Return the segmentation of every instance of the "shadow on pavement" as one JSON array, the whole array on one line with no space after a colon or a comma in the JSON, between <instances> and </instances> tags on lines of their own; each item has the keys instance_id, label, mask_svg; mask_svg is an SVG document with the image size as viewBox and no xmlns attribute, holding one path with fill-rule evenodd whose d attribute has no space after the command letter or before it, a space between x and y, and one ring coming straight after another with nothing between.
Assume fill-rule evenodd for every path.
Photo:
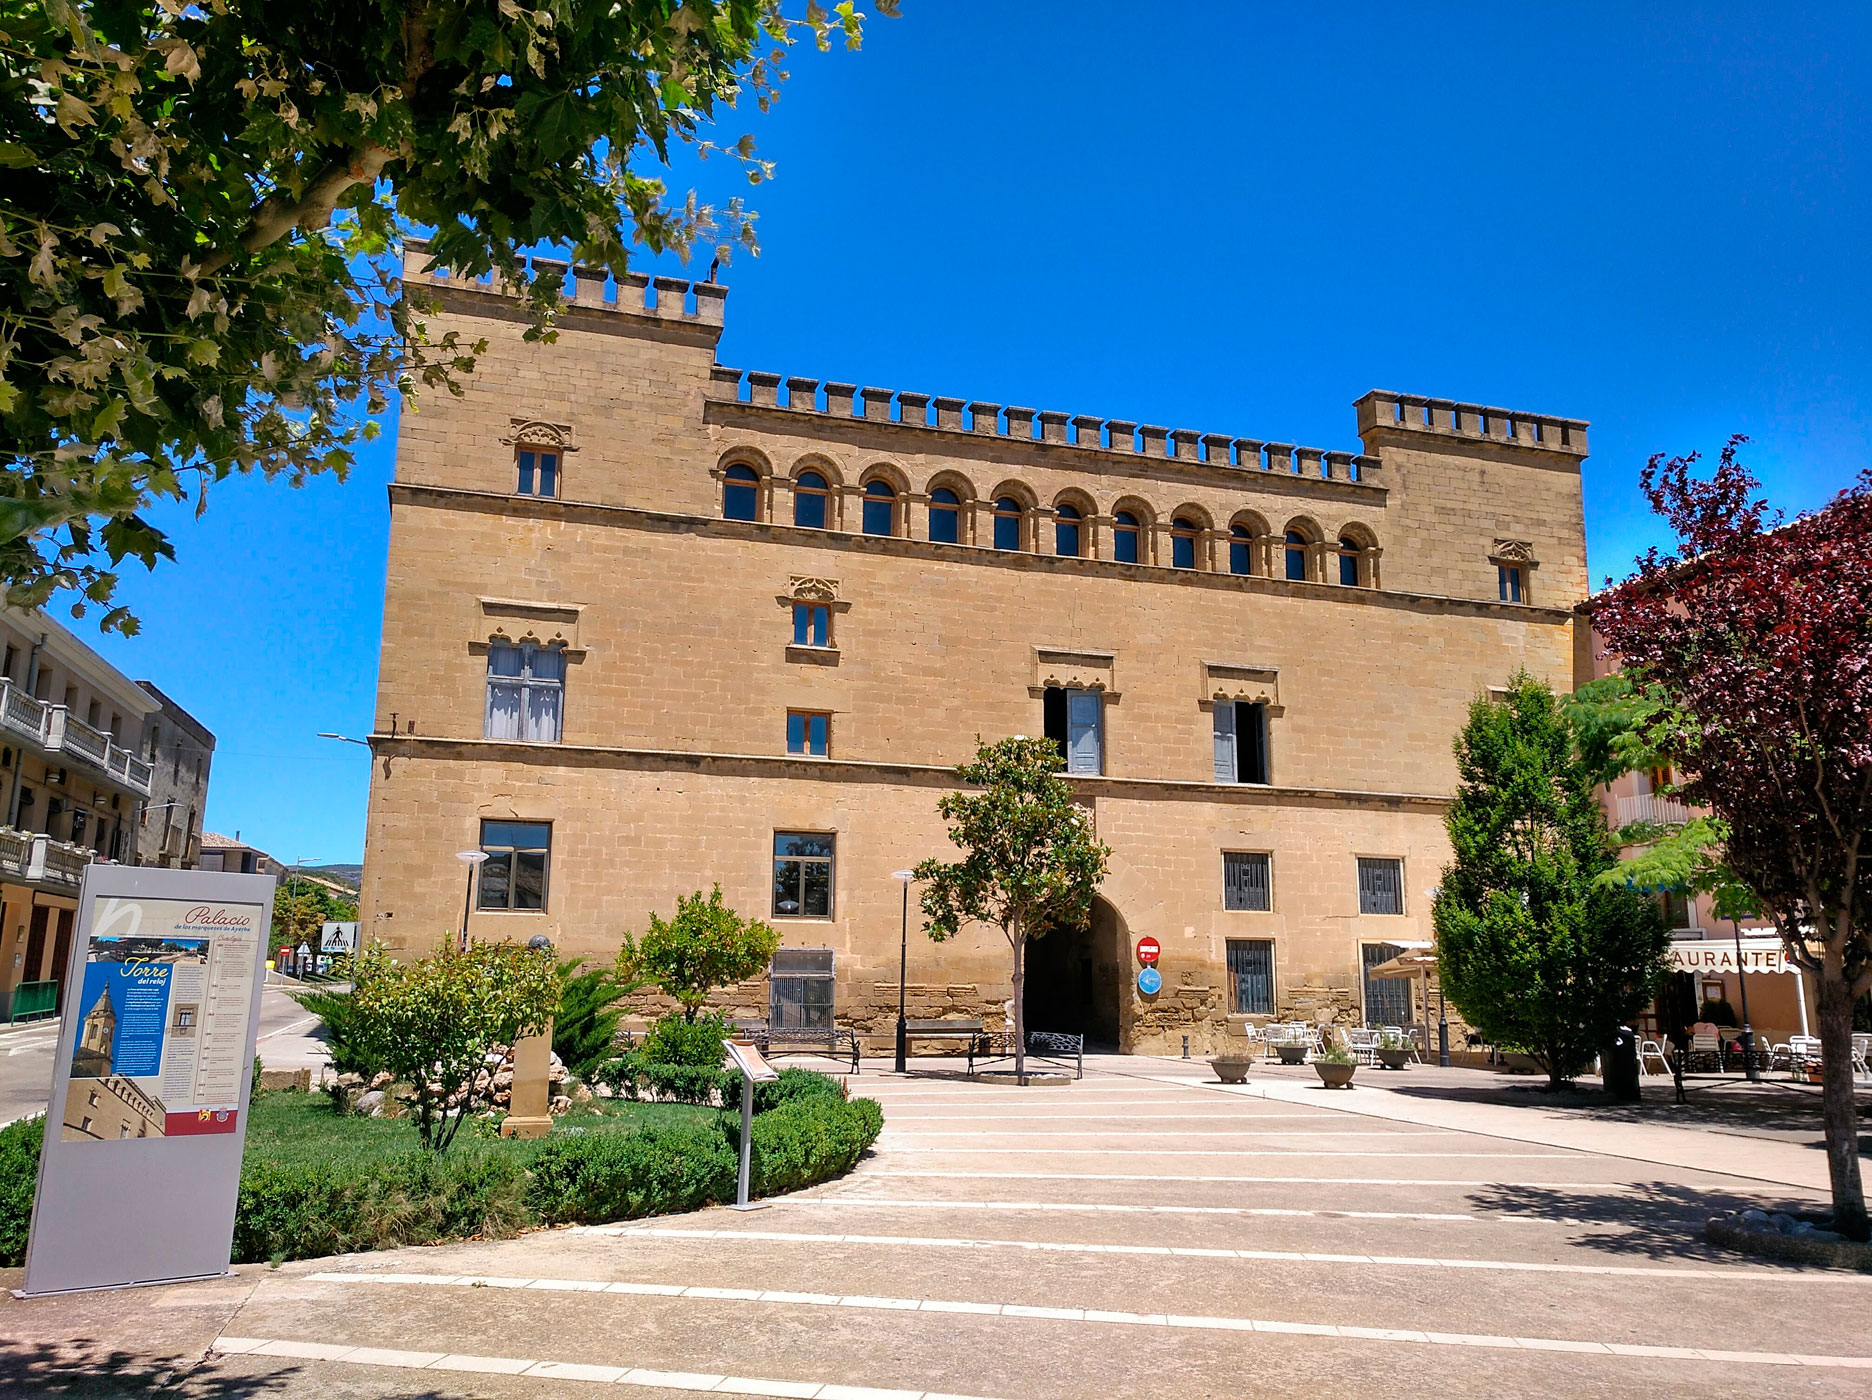
<instances>
[{"instance_id":1,"label":"shadow on pavement","mask_svg":"<svg viewBox=\"0 0 1872 1400\"><path fill-rule=\"evenodd\" d=\"M151 1356L132 1353L101 1343L82 1338L54 1343L11 1340L0 1345L0 1394L99 1397L174 1396L196 1398L259 1396L284 1388L298 1368L290 1363L266 1376L228 1376L204 1369L200 1355Z\"/></svg>"},{"instance_id":2,"label":"shadow on pavement","mask_svg":"<svg viewBox=\"0 0 1872 1400\"><path fill-rule=\"evenodd\" d=\"M1623 1193L1577 1192L1561 1187L1540 1187L1503 1184L1470 1194L1469 1200L1477 1210L1583 1222L1589 1228L1574 1241L1579 1245L1611 1254L1638 1256L1656 1260L1692 1260L1763 1267L1785 1267L1763 1259L1709 1246L1702 1235L1708 1218L1752 1207L1793 1212L1812 1208L1812 1201L1705 1190L1653 1182L1634 1182ZM1594 1232L1591 1226L1613 1227Z\"/></svg>"}]
</instances>

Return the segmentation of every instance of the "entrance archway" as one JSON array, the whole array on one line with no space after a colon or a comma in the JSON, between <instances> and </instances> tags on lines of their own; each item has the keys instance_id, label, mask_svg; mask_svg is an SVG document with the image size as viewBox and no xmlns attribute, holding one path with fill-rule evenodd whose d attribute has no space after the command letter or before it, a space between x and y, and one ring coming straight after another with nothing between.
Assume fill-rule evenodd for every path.
<instances>
[{"instance_id":1,"label":"entrance archway","mask_svg":"<svg viewBox=\"0 0 1872 1400\"><path fill-rule=\"evenodd\" d=\"M1027 946L1024 991L1025 1024L1029 1030L1083 1034L1087 1045L1116 1050L1120 1044L1120 1011L1127 932L1122 916L1104 899L1096 898L1089 924L1076 929L1055 929Z\"/></svg>"}]
</instances>

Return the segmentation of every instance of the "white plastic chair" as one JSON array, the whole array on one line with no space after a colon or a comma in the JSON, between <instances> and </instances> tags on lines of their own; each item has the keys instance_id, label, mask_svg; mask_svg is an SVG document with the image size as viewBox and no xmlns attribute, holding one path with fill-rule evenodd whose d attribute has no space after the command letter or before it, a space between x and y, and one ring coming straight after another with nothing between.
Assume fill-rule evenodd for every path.
<instances>
[{"instance_id":1,"label":"white plastic chair","mask_svg":"<svg viewBox=\"0 0 1872 1400\"><path fill-rule=\"evenodd\" d=\"M1868 1056L1872 1051L1872 1033L1852 1033L1850 1055L1855 1081L1862 1079L1872 1080L1872 1065L1868 1065Z\"/></svg>"},{"instance_id":2,"label":"white plastic chair","mask_svg":"<svg viewBox=\"0 0 1872 1400\"><path fill-rule=\"evenodd\" d=\"M1655 1060L1660 1067L1657 1072L1667 1076L1672 1074L1671 1064L1660 1042L1655 1040L1641 1040L1639 1050L1639 1066L1641 1074L1647 1075L1653 1072L1647 1067L1650 1061Z\"/></svg>"},{"instance_id":3,"label":"white plastic chair","mask_svg":"<svg viewBox=\"0 0 1872 1400\"><path fill-rule=\"evenodd\" d=\"M1369 1066L1376 1063L1376 1051L1380 1032L1370 1028L1353 1027L1347 1029L1346 1035L1347 1049L1361 1065Z\"/></svg>"},{"instance_id":4,"label":"white plastic chair","mask_svg":"<svg viewBox=\"0 0 1872 1400\"><path fill-rule=\"evenodd\" d=\"M1796 1077L1801 1076L1810 1064L1816 1065L1820 1063L1822 1058L1821 1043L1817 1037L1801 1035L1790 1036L1788 1044L1791 1071Z\"/></svg>"}]
</instances>

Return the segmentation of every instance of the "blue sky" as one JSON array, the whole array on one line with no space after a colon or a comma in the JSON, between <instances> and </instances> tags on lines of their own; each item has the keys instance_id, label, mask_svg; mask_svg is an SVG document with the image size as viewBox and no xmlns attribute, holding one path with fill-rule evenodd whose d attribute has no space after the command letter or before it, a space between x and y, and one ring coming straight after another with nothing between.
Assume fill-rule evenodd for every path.
<instances>
[{"instance_id":1,"label":"blue sky","mask_svg":"<svg viewBox=\"0 0 1872 1400\"><path fill-rule=\"evenodd\" d=\"M1372 386L1593 420L1585 502L1593 575L1621 574L1658 532L1636 491L1638 470L1652 451L1716 450L1731 431L1751 435L1747 458L1783 506L1818 506L1872 461L1872 284L1865 239L1872 222L1872 10L1863 5L1226 5L1164 9L1126 5L983 6L904 0L905 18L874 21L863 53L796 53L785 95L771 114L729 113L721 135L752 131L778 178L755 191L763 254L734 260L721 360L733 365L1356 450L1351 400ZM190 706L219 736L207 820L288 860L359 860L368 777L365 751L313 737L370 728L377 666L393 430L343 484L218 486L203 517L173 516L179 562L125 583L145 630L99 649ZM719 201L745 188L723 160L673 175Z\"/></svg>"}]
</instances>

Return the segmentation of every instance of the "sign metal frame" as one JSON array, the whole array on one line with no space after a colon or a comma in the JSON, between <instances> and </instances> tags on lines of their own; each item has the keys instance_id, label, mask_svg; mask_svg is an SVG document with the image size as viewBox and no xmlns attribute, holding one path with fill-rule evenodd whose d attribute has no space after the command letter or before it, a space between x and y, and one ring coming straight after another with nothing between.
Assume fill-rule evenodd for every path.
<instances>
[{"instance_id":1,"label":"sign metal frame","mask_svg":"<svg viewBox=\"0 0 1872 1400\"><path fill-rule=\"evenodd\" d=\"M226 1275L229 1268L261 1000L271 940L270 920L276 876L94 864L85 867L78 899L77 930L65 976L65 998L33 1207L22 1297L173 1282ZM168 901L251 910L258 926L252 930L251 992L246 1004L235 1123L233 1130L106 1140L62 1138L76 1043L87 1019L81 1005L99 900ZM203 926L212 973L214 923ZM204 1020L197 1029L206 1041L213 1022Z\"/></svg>"}]
</instances>

